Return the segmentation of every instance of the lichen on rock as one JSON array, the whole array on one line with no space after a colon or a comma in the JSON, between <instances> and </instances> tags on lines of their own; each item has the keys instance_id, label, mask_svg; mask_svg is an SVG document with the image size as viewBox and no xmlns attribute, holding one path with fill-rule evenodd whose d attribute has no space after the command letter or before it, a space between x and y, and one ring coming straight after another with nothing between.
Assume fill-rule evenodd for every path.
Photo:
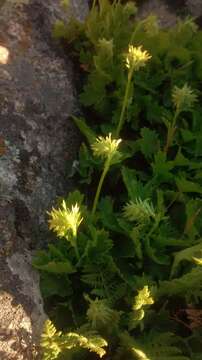
<instances>
[{"instance_id":1,"label":"lichen on rock","mask_svg":"<svg viewBox=\"0 0 202 360\"><path fill-rule=\"evenodd\" d=\"M77 110L76 92L74 86L74 74L71 62L54 42L51 34L53 25L56 19L67 16L61 8L59 0L46 2L38 0L22 1L6 0L1 7L0 16L0 45L8 50L9 56L7 60L0 63L0 139L2 145L0 155L0 279L1 290L0 327L2 331L0 339L0 359L34 359L36 355L37 345L45 316L40 295L38 274L31 267L31 253L33 249L46 244L49 236L47 225L46 212L54 203L59 196L64 196L73 185L68 178L68 173L71 168L71 164L76 157L79 141L78 133L68 116ZM87 5L83 1L79 10L82 15L87 11Z\"/></svg>"}]
</instances>

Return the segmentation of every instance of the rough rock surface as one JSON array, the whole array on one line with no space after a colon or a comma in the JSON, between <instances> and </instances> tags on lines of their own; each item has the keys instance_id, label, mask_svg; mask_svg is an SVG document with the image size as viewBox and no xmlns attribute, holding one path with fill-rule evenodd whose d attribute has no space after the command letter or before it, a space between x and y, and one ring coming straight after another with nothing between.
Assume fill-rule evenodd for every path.
<instances>
[{"instance_id":1,"label":"rough rock surface","mask_svg":"<svg viewBox=\"0 0 202 360\"><path fill-rule=\"evenodd\" d=\"M74 75L72 65L60 49L56 46L51 37L52 27L56 19L60 19L67 16L60 5L60 0L5 0L0 10L0 91L0 304L0 360L18 359L35 359L35 345L39 337L45 317L39 290L38 274L32 269L30 250L34 249L38 243L47 241L48 235L46 221L46 210L52 206L56 198L65 194L72 186L71 181L67 178L68 170L72 161L75 157L79 142L78 135L71 121L68 116L76 110L76 99L74 87ZM83 0L75 0L68 14L72 13L84 16L87 11L87 6ZM5 47L9 52L8 63L1 55Z\"/></svg>"},{"instance_id":2,"label":"rough rock surface","mask_svg":"<svg viewBox=\"0 0 202 360\"><path fill-rule=\"evenodd\" d=\"M197 18L202 16L202 1L200 0L186 0L186 5L191 15Z\"/></svg>"},{"instance_id":3,"label":"rough rock surface","mask_svg":"<svg viewBox=\"0 0 202 360\"><path fill-rule=\"evenodd\" d=\"M164 2L161 0L150 0L143 2L143 3L139 8L139 18L143 18L149 15L149 14L153 14L157 15L159 23L161 27L167 27L175 25L177 18L176 14L172 12L166 2Z\"/></svg>"},{"instance_id":4,"label":"rough rock surface","mask_svg":"<svg viewBox=\"0 0 202 360\"><path fill-rule=\"evenodd\" d=\"M139 14L140 18L143 18L149 14L156 14L159 20L159 24L163 27L173 26L180 17L190 16L194 17L199 25L202 26L202 0L137 0L138 6L140 9Z\"/></svg>"}]
</instances>

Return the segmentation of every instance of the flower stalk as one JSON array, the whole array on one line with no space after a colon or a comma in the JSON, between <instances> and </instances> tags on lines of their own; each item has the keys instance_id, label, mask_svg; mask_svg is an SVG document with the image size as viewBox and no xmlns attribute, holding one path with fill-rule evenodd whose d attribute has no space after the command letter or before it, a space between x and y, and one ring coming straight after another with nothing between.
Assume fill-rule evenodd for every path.
<instances>
[{"instance_id":1,"label":"flower stalk","mask_svg":"<svg viewBox=\"0 0 202 360\"><path fill-rule=\"evenodd\" d=\"M128 105L129 99L129 95L131 83L132 78L133 74L133 69L129 71L128 76L125 92L124 99L123 101L121 113L117 129L116 130L116 134L115 132L116 137L118 137L123 126L124 122L124 118L126 110Z\"/></svg>"},{"instance_id":2,"label":"flower stalk","mask_svg":"<svg viewBox=\"0 0 202 360\"><path fill-rule=\"evenodd\" d=\"M175 110L174 116L171 124L168 124L167 138L165 148L164 146L164 151L167 155L167 153L169 149L172 145L175 133L177 128L176 127L176 122L178 118L178 117L182 111L187 111L191 110L194 104L197 100L197 97L193 90L186 84L181 88L179 88L176 86L174 87L172 95L172 99Z\"/></svg>"},{"instance_id":3,"label":"flower stalk","mask_svg":"<svg viewBox=\"0 0 202 360\"><path fill-rule=\"evenodd\" d=\"M106 176L109 170L110 166L110 160L111 162L110 158L107 158L107 160L105 162L103 171L99 181L96 193L93 204L92 213L93 217L94 215L96 210L100 195L103 184Z\"/></svg>"},{"instance_id":4,"label":"flower stalk","mask_svg":"<svg viewBox=\"0 0 202 360\"><path fill-rule=\"evenodd\" d=\"M58 209L52 208L51 213L47 212L50 217L49 222L49 228L55 232L59 238L66 238L70 243L73 248L74 248L77 259L79 259L79 253L77 245L77 231L79 226L83 220L81 216L80 210L78 204L72 205L71 209L67 207L67 203L63 200L61 207Z\"/></svg>"},{"instance_id":5,"label":"flower stalk","mask_svg":"<svg viewBox=\"0 0 202 360\"><path fill-rule=\"evenodd\" d=\"M96 3L97 0L93 0L93 2L91 10L92 11L95 9Z\"/></svg>"},{"instance_id":6,"label":"flower stalk","mask_svg":"<svg viewBox=\"0 0 202 360\"><path fill-rule=\"evenodd\" d=\"M77 260L81 259L80 258L80 255L78 249L77 243L77 239L74 239L74 241L72 243L75 253Z\"/></svg>"},{"instance_id":7,"label":"flower stalk","mask_svg":"<svg viewBox=\"0 0 202 360\"><path fill-rule=\"evenodd\" d=\"M103 184L110 167L113 163L119 162L121 155L119 151L118 152L118 147L121 141L121 139L115 140L117 139L112 139L111 134L111 133L105 138L101 136L96 139L95 143L92 144L92 148L94 155L94 156L101 157L105 159L103 171L100 178L95 196L92 209L92 215L94 215L96 210L100 195Z\"/></svg>"},{"instance_id":8,"label":"flower stalk","mask_svg":"<svg viewBox=\"0 0 202 360\"><path fill-rule=\"evenodd\" d=\"M179 107L178 109L177 107L171 124L168 125L168 129L167 134L166 144L164 148L165 155L166 154L167 154L169 149L172 145L175 133L177 128L176 127L176 122L178 117L180 113Z\"/></svg>"},{"instance_id":9,"label":"flower stalk","mask_svg":"<svg viewBox=\"0 0 202 360\"><path fill-rule=\"evenodd\" d=\"M117 128L115 133L116 137L119 137L119 135L122 129L124 123L126 110L129 102L129 96L132 78L134 72L139 70L140 68L145 66L147 61L151 58L150 54L146 51L142 51L142 46L136 47L129 45L128 53L126 54L125 65L128 69L128 77L123 101L122 106L121 112Z\"/></svg>"}]
</instances>

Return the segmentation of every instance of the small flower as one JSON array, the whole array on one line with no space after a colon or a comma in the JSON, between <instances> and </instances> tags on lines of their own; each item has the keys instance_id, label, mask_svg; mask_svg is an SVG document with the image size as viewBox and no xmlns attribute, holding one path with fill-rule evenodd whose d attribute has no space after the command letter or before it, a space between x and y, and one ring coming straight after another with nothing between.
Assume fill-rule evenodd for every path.
<instances>
[{"instance_id":1,"label":"small flower","mask_svg":"<svg viewBox=\"0 0 202 360\"><path fill-rule=\"evenodd\" d=\"M113 58L113 46L114 48L113 40L108 40L104 38L100 38L102 39L99 39L98 43L97 47L98 45L100 55L103 57L103 61L104 60L108 59L107 60L111 61ZM108 61L107 62L108 65Z\"/></svg>"},{"instance_id":2,"label":"small flower","mask_svg":"<svg viewBox=\"0 0 202 360\"><path fill-rule=\"evenodd\" d=\"M144 286L144 288L143 289L138 291L138 295L136 296L135 297L133 308L133 310L138 310L142 308L143 306L147 305L151 305L155 302L154 301L152 297L149 288L148 290L148 286Z\"/></svg>"},{"instance_id":3,"label":"small flower","mask_svg":"<svg viewBox=\"0 0 202 360\"><path fill-rule=\"evenodd\" d=\"M67 208L65 201L63 199L62 206L62 207L58 209L52 208L52 210L49 214L51 218L49 221L49 228L55 232L56 232L58 237L65 237L69 231L73 232L72 233L73 237L76 237L77 233L77 230L83 219L81 216L79 207L76 202L75 206L72 206L71 209Z\"/></svg>"},{"instance_id":4,"label":"small flower","mask_svg":"<svg viewBox=\"0 0 202 360\"><path fill-rule=\"evenodd\" d=\"M178 33L189 34L191 31L191 34L197 33L198 27L193 18L188 16L184 21L181 20L178 22L176 32Z\"/></svg>"},{"instance_id":5,"label":"small flower","mask_svg":"<svg viewBox=\"0 0 202 360\"><path fill-rule=\"evenodd\" d=\"M202 264L202 258L199 258L193 257L193 259L196 264L201 266Z\"/></svg>"},{"instance_id":6,"label":"small flower","mask_svg":"<svg viewBox=\"0 0 202 360\"><path fill-rule=\"evenodd\" d=\"M146 199L147 200L136 199L136 201L135 202L131 201L128 203L126 205L123 210L124 210L123 215L126 218L130 221L135 221L141 224L151 217L155 218L155 213L153 205L149 203L150 202Z\"/></svg>"},{"instance_id":7,"label":"small flower","mask_svg":"<svg viewBox=\"0 0 202 360\"><path fill-rule=\"evenodd\" d=\"M111 133L105 138L101 136L97 138L94 144L92 144L92 149L95 156L107 158L109 157L112 158L119 153L118 150L119 144L120 144L122 140L121 139L115 140L117 139L112 139L111 134Z\"/></svg>"},{"instance_id":8,"label":"small flower","mask_svg":"<svg viewBox=\"0 0 202 360\"><path fill-rule=\"evenodd\" d=\"M147 61L151 58L151 56L146 50L144 51L142 50L142 46L136 47L129 45L129 49L127 54L126 57L126 67L130 70L139 70L140 68L145 66Z\"/></svg>"},{"instance_id":9,"label":"small flower","mask_svg":"<svg viewBox=\"0 0 202 360\"><path fill-rule=\"evenodd\" d=\"M194 104L197 100L197 96L191 88L186 84L181 88L180 88L176 86L174 87L172 95L172 99L175 107L180 111L191 109Z\"/></svg>"},{"instance_id":10,"label":"small flower","mask_svg":"<svg viewBox=\"0 0 202 360\"><path fill-rule=\"evenodd\" d=\"M135 15L137 12L137 7L136 7L134 2L130 1L126 3L123 9L124 13L128 18Z\"/></svg>"},{"instance_id":11,"label":"small flower","mask_svg":"<svg viewBox=\"0 0 202 360\"><path fill-rule=\"evenodd\" d=\"M159 27L158 23L157 16L153 15L149 15L144 21L143 23L144 29L144 30L149 37L155 36L157 35L159 31Z\"/></svg>"},{"instance_id":12,"label":"small flower","mask_svg":"<svg viewBox=\"0 0 202 360\"><path fill-rule=\"evenodd\" d=\"M88 302L89 300L89 307L87 311L87 317L88 319L91 323L93 328L96 328L97 326L104 325L117 322L119 318L119 313L109 307L106 301L106 300L96 298L95 300L91 300L87 294L85 297Z\"/></svg>"},{"instance_id":13,"label":"small flower","mask_svg":"<svg viewBox=\"0 0 202 360\"><path fill-rule=\"evenodd\" d=\"M69 0L62 0L61 3L61 4L65 10L67 10L69 6Z\"/></svg>"},{"instance_id":14,"label":"small flower","mask_svg":"<svg viewBox=\"0 0 202 360\"><path fill-rule=\"evenodd\" d=\"M129 330L132 330L136 328L144 318L145 314L145 311L143 309L135 310L129 314L129 320L128 322Z\"/></svg>"}]
</instances>

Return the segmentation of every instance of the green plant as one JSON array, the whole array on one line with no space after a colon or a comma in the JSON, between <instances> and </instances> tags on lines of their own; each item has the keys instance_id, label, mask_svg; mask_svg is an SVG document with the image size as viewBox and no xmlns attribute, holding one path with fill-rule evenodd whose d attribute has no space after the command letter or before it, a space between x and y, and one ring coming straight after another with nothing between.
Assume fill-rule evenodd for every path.
<instances>
[{"instance_id":1,"label":"green plant","mask_svg":"<svg viewBox=\"0 0 202 360\"><path fill-rule=\"evenodd\" d=\"M119 134L122 129L124 122L124 118L125 114L129 101L129 96L132 78L135 71L137 71L142 67L144 67L146 63L151 57L147 52L148 51L142 51L141 46L137 48L129 44L129 48L128 53L126 57L126 66L128 69L128 76L125 93L122 106L120 117L116 131L116 136L119 136Z\"/></svg>"},{"instance_id":2,"label":"green plant","mask_svg":"<svg viewBox=\"0 0 202 360\"><path fill-rule=\"evenodd\" d=\"M57 23L54 32L55 36L63 37L71 44L72 56L78 57L83 71L81 101L88 121L74 116L73 120L87 140L80 148L78 172L80 178L81 188L86 184L84 195L77 191L71 193L49 212L49 227L57 234L58 240L36 255L32 264L41 272L41 287L47 308L51 307L50 316L53 323L47 322L42 341L44 359L87 359L99 356L109 360L135 359L148 360L199 360L202 355L201 342L202 330L200 321L196 321L196 314L201 312L202 296L201 238L202 228L201 214L202 198L202 152L201 97L202 61L201 48L202 34L190 18L178 23L175 28L160 30L154 15L140 21L135 19L136 9L133 3L123 4L119 1L101 0L94 4L84 24L73 20L67 24Z\"/></svg>"},{"instance_id":3,"label":"green plant","mask_svg":"<svg viewBox=\"0 0 202 360\"><path fill-rule=\"evenodd\" d=\"M93 331L88 329L81 329L79 333L71 332L65 334L59 333L49 319L45 325L44 334L42 335L41 346L45 349L44 354L44 359L47 360L56 359L60 353L66 350L70 351L74 349L82 348L87 349L91 352L94 352L100 356L98 357L102 357L105 353L104 347L107 346L107 342Z\"/></svg>"},{"instance_id":4,"label":"green plant","mask_svg":"<svg viewBox=\"0 0 202 360\"><path fill-rule=\"evenodd\" d=\"M121 155L119 151L118 152L118 147L121 141L121 139L116 140L112 140L111 135L111 134L108 135L105 140L103 137L99 137L93 145L92 143L92 148L95 156L102 157L106 158L104 165L104 167L97 189L95 197L93 204L92 213L94 215L96 210L100 194L103 184L104 180L111 165L120 161Z\"/></svg>"}]
</instances>

